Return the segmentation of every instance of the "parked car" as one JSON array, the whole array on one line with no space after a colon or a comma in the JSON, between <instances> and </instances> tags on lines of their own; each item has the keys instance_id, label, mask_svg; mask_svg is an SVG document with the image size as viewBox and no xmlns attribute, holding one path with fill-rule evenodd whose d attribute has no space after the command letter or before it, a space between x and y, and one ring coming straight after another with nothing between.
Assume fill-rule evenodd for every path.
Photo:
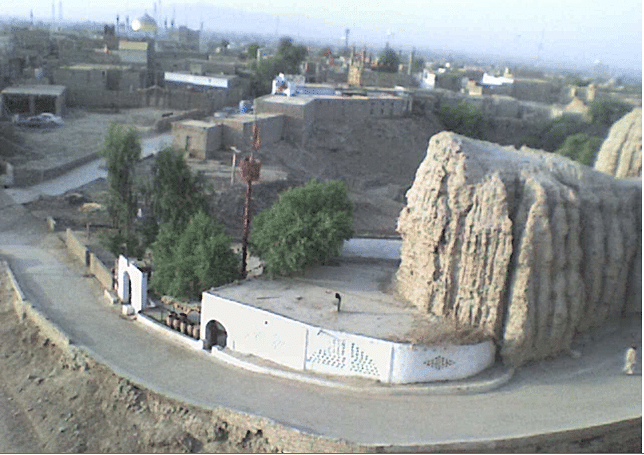
<instances>
[{"instance_id":1,"label":"parked car","mask_svg":"<svg viewBox=\"0 0 644 455\"><path fill-rule=\"evenodd\" d=\"M19 116L16 120L16 125L24 127L36 127L40 128L45 127L51 127L62 126L64 123L63 119L60 117L50 113L42 113L35 116L28 117L24 118Z\"/></svg>"}]
</instances>

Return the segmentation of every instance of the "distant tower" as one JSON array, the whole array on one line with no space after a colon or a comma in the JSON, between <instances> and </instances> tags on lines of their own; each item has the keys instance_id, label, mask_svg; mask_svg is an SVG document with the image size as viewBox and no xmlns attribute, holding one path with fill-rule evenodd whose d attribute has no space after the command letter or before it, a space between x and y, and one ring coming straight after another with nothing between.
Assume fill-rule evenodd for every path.
<instances>
[{"instance_id":1,"label":"distant tower","mask_svg":"<svg viewBox=\"0 0 644 455\"><path fill-rule=\"evenodd\" d=\"M53 0L52 3L52 25L55 21L55 4Z\"/></svg>"},{"instance_id":2,"label":"distant tower","mask_svg":"<svg viewBox=\"0 0 644 455\"><path fill-rule=\"evenodd\" d=\"M413 47L409 54L408 72L408 76L412 74L412 69L414 58L415 50Z\"/></svg>"},{"instance_id":3,"label":"distant tower","mask_svg":"<svg viewBox=\"0 0 644 455\"><path fill-rule=\"evenodd\" d=\"M32 28L33 26L33 10L30 10L30 21Z\"/></svg>"},{"instance_id":4,"label":"distant tower","mask_svg":"<svg viewBox=\"0 0 644 455\"><path fill-rule=\"evenodd\" d=\"M349 46L349 42L350 30L351 29L347 28L345 30L345 48L348 48Z\"/></svg>"},{"instance_id":5,"label":"distant tower","mask_svg":"<svg viewBox=\"0 0 644 455\"><path fill-rule=\"evenodd\" d=\"M115 35L117 35L118 37L120 26L120 18L118 14L117 13L116 20L116 26Z\"/></svg>"},{"instance_id":6,"label":"distant tower","mask_svg":"<svg viewBox=\"0 0 644 455\"><path fill-rule=\"evenodd\" d=\"M544 46L544 41L545 29L542 29L541 38L538 46L537 63L537 67L541 64L543 48Z\"/></svg>"},{"instance_id":7,"label":"distant tower","mask_svg":"<svg viewBox=\"0 0 644 455\"><path fill-rule=\"evenodd\" d=\"M62 22L63 20L63 19L62 1L63 0L59 1L59 22Z\"/></svg>"},{"instance_id":8,"label":"distant tower","mask_svg":"<svg viewBox=\"0 0 644 455\"><path fill-rule=\"evenodd\" d=\"M154 1L153 16L156 22L157 18L157 3L155 2Z\"/></svg>"}]
</instances>

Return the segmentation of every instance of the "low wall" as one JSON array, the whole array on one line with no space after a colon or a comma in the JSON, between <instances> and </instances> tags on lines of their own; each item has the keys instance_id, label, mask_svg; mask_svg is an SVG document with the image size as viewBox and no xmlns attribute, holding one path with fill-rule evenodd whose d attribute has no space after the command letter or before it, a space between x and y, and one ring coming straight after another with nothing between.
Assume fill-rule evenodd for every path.
<instances>
[{"instance_id":1,"label":"low wall","mask_svg":"<svg viewBox=\"0 0 644 455\"><path fill-rule=\"evenodd\" d=\"M142 313L138 313L136 316L136 321L139 322L148 328L154 331L162 334L172 340L185 346L198 350L202 350L202 346L203 342L200 340L196 340L191 338L165 326L150 318Z\"/></svg>"},{"instance_id":2,"label":"low wall","mask_svg":"<svg viewBox=\"0 0 644 455\"><path fill-rule=\"evenodd\" d=\"M23 320L28 319L34 322L39 328L42 334L48 338L56 345L68 350L71 343L69 339L59 327L54 323L50 321L27 300L16 278L8 264L4 261L0 261L0 269L4 269L10 284L13 289L15 296L13 300L14 310L19 317Z\"/></svg>"},{"instance_id":3,"label":"low wall","mask_svg":"<svg viewBox=\"0 0 644 455\"><path fill-rule=\"evenodd\" d=\"M192 109L192 110L157 120L155 124L155 130L158 132L165 132L170 130L173 122L188 119L201 119L206 115L206 111L202 109Z\"/></svg>"},{"instance_id":4,"label":"low wall","mask_svg":"<svg viewBox=\"0 0 644 455\"><path fill-rule=\"evenodd\" d=\"M66 228L65 242L68 252L77 260L83 264L88 267L90 266L90 252L85 246L74 234L70 228Z\"/></svg>"},{"instance_id":5,"label":"low wall","mask_svg":"<svg viewBox=\"0 0 644 455\"><path fill-rule=\"evenodd\" d=\"M103 287L109 290L113 290L113 277L112 273L111 268L109 268L100 261L95 254L90 252L89 255L89 270L91 274L93 274Z\"/></svg>"},{"instance_id":6,"label":"low wall","mask_svg":"<svg viewBox=\"0 0 644 455\"><path fill-rule=\"evenodd\" d=\"M37 169L26 167L14 167L13 172L13 186L20 187L31 186L49 180L53 179L71 170L88 163L98 158L98 153L91 153L82 157L54 167L45 169Z\"/></svg>"},{"instance_id":7,"label":"low wall","mask_svg":"<svg viewBox=\"0 0 644 455\"><path fill-rule=\"evenodd\" d=\"M466 378L480 372L494 363L495 345L490 341L474 345L422 346L391 342L354 334L324 329L218 296L205 291L202 296L200 335L202 340L208 340L208 322L215 320L223 326L227 333L226 346L237 352L255 355L294 369L336 375L365 377L387 383L398 384Z\"/></svg>"}]
</instances>

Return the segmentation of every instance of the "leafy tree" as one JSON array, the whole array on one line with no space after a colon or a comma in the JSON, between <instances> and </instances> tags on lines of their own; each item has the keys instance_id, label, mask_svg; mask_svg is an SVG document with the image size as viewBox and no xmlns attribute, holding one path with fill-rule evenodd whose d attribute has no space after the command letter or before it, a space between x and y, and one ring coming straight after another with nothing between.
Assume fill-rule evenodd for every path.
<instances>
[{"instance_id":1,"label":"leafy tree","mask_svg":"<svg viewBox=\"0 0 644 455\"><path fill-rule=\"evenodd\" d=\"M387 46L381 54L379 55L378 66L380 70L394 73L398 72L400 61L399 57L395 50Z\"/></svg>"},{"instance_id":2,"label":"leafy tree","mask_svg":"<svg viewBox=\"0 0 644 455\"><path fill-rule=\"evenodd\" d=\"M585 133L581 133L569 136L568 136L561 147L555 152L588 166L592 166L594 162L596 154L602 143L602 139L595 136L590 136Z\"/></svg>"},{"instance_id":3,"label":"leafy tree","mask_svg":"<svg viewBox=\"0 0 644 455\"><path fill-rule=\"evenodd\" d=\"M439 118L447 130L455 132L472 138L481 139L485 138L484 125L484 118L480 109L476 106L461 100L457 106L443 106L439 112Z\"/></svg>"},{"instance_id":4,"label":"leafy tree","mask_svg":"<svg viewBox=\"0 0 644 455\"><path fill-rule=\"evenodd\" d=\"M305 185L281 193L280 198L270 209L263 212L254 218L250 242L252 250L264 259L265 272L275 275L292 275L303 272L306 267L327 263L332 258L339 255L344 240L350 238L353 234L352 226L353 206L347 196L344 183L339 181L321 183L313 180Z\"/></svg>"},{"instance_id":5,"label":"leafy tree","mask_svg":"<svg viewBox=\"0 0 644 455\"><path fill-rule=\"evenodd\" d=\"M589 125L577 116L564 115L541 125L537 127L535 132L522 139L517 145L526 145L529 147L543 150L551 152L555 152L558 148L562 146L567 137L573 135L588 131Z\"/></svg>"},{"instance_id":6,"label":"leafy tree","mask_svg":"<svg viewBox=\"0 0 644 455\"><path fill-rule=\"evenodd\" d=\"M280 41L276 56L281 62L280 67L284 68L282 72L290 74L295 74L299 73L299 65L305 59L307 52L306 46L297 46L293 44L293 40L289 37L280 38Z\"/></svg>"},{"instance_id":7,"label":"leafy tree","mask_svg":"<svg viewBox=\"0 0 644 455\"><path fill-rule=\"evenodd\" d=\"M618 120L634 108L630 105L621 101L608 98L602 98L593 102L590 106L589 113L593 124L607 128L611 126Z\"/></svg>"},{"instance_id":8,"label":"leafy tree","mask_svg":"<svg viewBox=\"0 0 644 455\"><path fill-rule=\"evenodd\" d=\"M137 207L137 201L134 189L135 166L141 155L141 147L137 132L132 128L125 128L114 123L109 126L103 149L99 153L105 158L108 172L107 182L108 186L108 197L107 201L108 211L116 231L109 233L105 239L106 245L114 255L120 254L133 255L139 250L138 241L134 233L134 223Z\"/></svg>"},{"instance_id":9,"label":"leafy tree","mask_svg":"<svg viewBox=\"0 0 644 455\"><path fill-rule=\"evenodd\" d=\"M149 209L144 221L144 236L147 244L152 243L157 234L159 225L168 223L174 231L179 230L186 225L192 216L200 211L207 211L208 199L206 182L203 176L192 173L181 153L176 152L171 148L166 148L158 153L152 168L152 182L147 192L149 196Z\"/></svg>"},{"instance_id":10,"label":"leafy tree","mask_svg":"<svg viewBox=\"0 0 644 455\"><path fill-rule=\"evenodd\" d=\"M154 272L151 279L151 288L161 294L167 294L180 298L198 298L202 291L230 282L239 277L239 259L231 248L231 238L225 234L222 226L202 211L191 217L184 231L177 231L168 224L162 226L153 247Z\"/></svg>"},{"instance_id":11,"label":"leafy tree","mask_svg":"<svg viewBox=\"0 0 644 455\"><path fill-rule=\"evenodd\" d=\"M246 53L249 59L256 60L257 58L257 52L260 47L261 47L258 43L254 42L250 44L249 44L246 50Z\"/></svg>"},{"instance_id":12,"label":"leafy tree","mask_svg":"<svg viewBox=\"0 0 644 455\"><path fill-rule=\"evenodd\" d=\"M425 62L423 58L414 58L412 62L412 71L413 73L417 73L422 72L425 66Z\"/></svg>"},{"instance_id":13,"label":"leafy tree","mask_svg":"<svg viewBox=\"0 0 644 455\"><path fill-rule=\"evenodd\" d=\"M299 74L300 70L300 63L305 59L307 52L306 47L294 45L291 38L287 37L281 39L276 55L271 58L263 60L259 62L254 73L251 77L251 94L255 97L261 96L271 92L272 81L279 73L292 74Z\"/></svg>"}]
</instances>

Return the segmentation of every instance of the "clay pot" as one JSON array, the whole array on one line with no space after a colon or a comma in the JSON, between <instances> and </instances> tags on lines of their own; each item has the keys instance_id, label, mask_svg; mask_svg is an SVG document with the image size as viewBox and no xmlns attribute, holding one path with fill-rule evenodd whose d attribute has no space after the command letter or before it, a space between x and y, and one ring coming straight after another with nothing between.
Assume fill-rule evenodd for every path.
<instances>
[{"instance_id":1,"label":"clay pot","mask_svg":"<svg viewBox=\"0 0 644 455\"><path fill-rule=\"evenodd\" d=\"M180 325L181 321L177 318L174 318L172 324L172 328L176 330L179 330Z\"/></svg>"},{"instance_id":2,"label":"clay pot","mask_svg":"<svg viewBox=\"0 0 644 455\"><path fill-rule=\"evenodd\" d=\"M164 321L166 326L171 327L172 327L172 323L174 318L173 318L172 314L168 314L165 319Z\"/></svg>"},{"instance_id":3,"label":"clay pot","mask_svg":"<svg viewBox=\"0 0 644 455\"><path fill-rule=\"evenodd\" d=\"M181 321L179 324L179 331L184 334L185 334L187 329L188 325L185 321Z\"/></svg>"},{"instance_id":4,"label":"clay pot","mask_svg":"<svg viewBox=\"0 0 644 455\"><path fill-rule=\"evenodd\" d=\"M197 339L198 341L200 334L200 329L199 325L195 325L193 328L193 330L192 334L193 338Z\"/></svg>"}]
</instances>

